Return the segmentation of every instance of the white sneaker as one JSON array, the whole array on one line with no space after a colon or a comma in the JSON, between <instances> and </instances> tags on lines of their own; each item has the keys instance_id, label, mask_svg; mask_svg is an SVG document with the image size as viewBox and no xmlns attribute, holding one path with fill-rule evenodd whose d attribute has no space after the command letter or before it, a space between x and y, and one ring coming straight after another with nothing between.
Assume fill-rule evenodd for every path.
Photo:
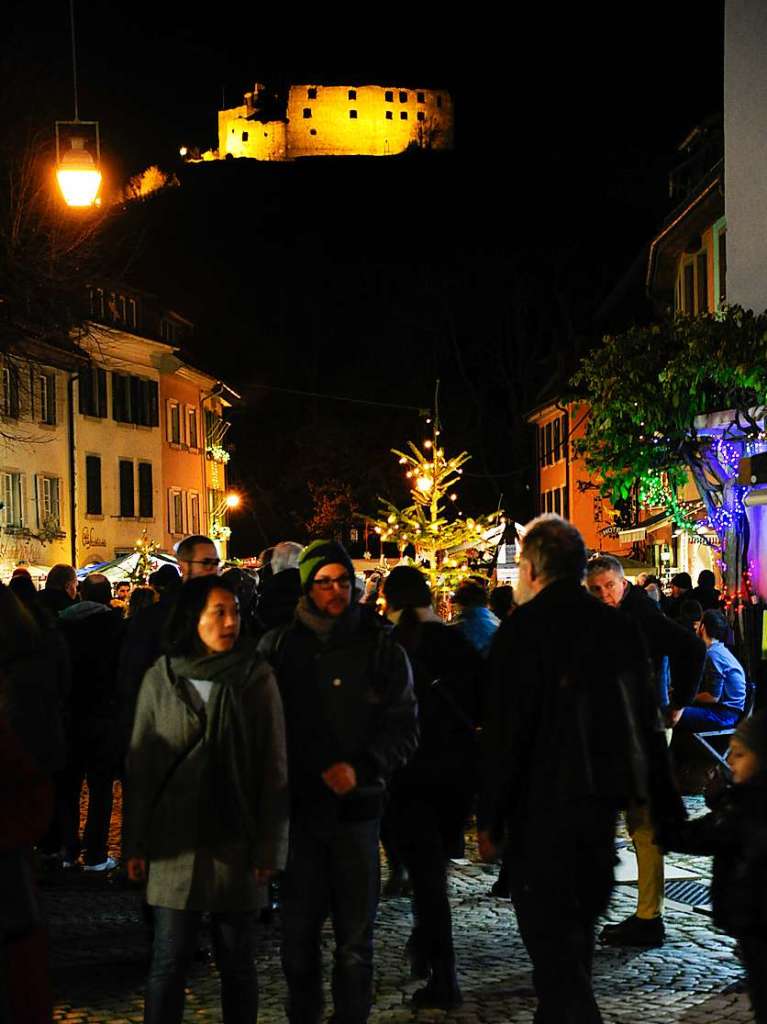
<instances>
[{"instance_id":1,"label":"white sneaker","mask_svg":"<svg viewBox=\"0 0 767 1024\"><path fill-rule=\"evenodd\" d=\"M101 872L110 871L114 869L118 866L118 862L113 857L108 857L105 861L99 864L94 865L84 864L82 870L92 872Z\"/></svg>"}]
</instances>

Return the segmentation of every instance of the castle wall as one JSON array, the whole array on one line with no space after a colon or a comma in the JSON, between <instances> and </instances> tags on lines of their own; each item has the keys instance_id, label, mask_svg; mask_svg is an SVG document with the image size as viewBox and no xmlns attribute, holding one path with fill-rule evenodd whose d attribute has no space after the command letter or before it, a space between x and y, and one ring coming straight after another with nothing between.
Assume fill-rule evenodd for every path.
<instances>
[{"instance_id":1,"label":"castle wall","mask_svg":"<svg viewBox=\"0 0 767 1024\"><path fill-rule=\"evenodd\" d=\"M444 149L452 148L453 122L452 100L446 91L403 89L379 86L327 86L291 85L288 100L287 150L290 158L329 155L390 155L402 152L413 142L423 148Z\"/></svg>"},{"instance_id":2,"label":"castle wall","mask_svg":"<svg viewBox=\"0 0 767 1024\"><path fill-rule=\"evenodd\" d=\"M286 146L286 125L284 121L275 121L263 122L246 119L247 109L244 105L240 107L219 111L218 115L219 129L219 156L222 160L225 156L244 157L267 161L283 161L287 159Z\"/></svg>"}]
</instances>

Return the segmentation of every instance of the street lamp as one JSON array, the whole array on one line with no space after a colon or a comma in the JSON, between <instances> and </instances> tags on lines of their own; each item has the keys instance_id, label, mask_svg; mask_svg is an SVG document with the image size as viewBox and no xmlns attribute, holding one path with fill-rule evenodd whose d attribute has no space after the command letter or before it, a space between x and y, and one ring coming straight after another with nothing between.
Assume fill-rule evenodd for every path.
<instances>
[{"instance_id":1,"label":"street lamp","mask_svg":"<svg viewBox=\"0 0 767 1024\"><path fill-rule=\"evenodd\" d=\"M102 178L98 165L100 160L99 122L79 120L79 111L76 60L76 45L74 11L74 0L70 0L70 16L72 56L74 112L74 121L57 121L55 125L57 173L58 182L66 204L72 207L90 207L96 202ZM87 141L95 151L95 156L86 146Z\"/></svg>"}]
</instances>

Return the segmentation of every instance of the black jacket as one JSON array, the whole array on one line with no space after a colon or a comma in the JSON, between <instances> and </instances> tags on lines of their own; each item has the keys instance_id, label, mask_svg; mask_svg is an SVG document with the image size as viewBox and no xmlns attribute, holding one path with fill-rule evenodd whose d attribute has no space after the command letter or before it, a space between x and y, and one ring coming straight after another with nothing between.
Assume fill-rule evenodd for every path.
<instances>
[{"instance_id":1,"label":"black jacket","mask_svg":"<svg viewBox=\"0 0 767 1024\"><path fill-rule=\"evenodd\" d=\"M412 666L416 699L418 703L419 746L411 760L395 773L391 787L398 789L408 786L459 786L470 791L475 788L477 745L478 738L476 729L480 718L480 687L486 667L486 661L459 631L440 622L428 621L416 625L407 644L403 643ZM402 642L401 630L397 626L391 635L395 641Z\"/></svg>"},{"instance_id":2,"label":"black jacket","mask_svg":"<svg viewBox=\"0 0 767 1024\"><path fill-rule=\"evenodd\" d=\"M683 805L673 786L665 738L650 678L650 667L645 645L635 625L618 611L599 602L575 581L555 581L501 624L490 654L488 695L483 732L483 796L480 808L480 825L499 838L508 827L511 842L531 831L560 831L563 818L578 815L578 807L586 803L616 809L633 801L649 801L656 819L684 817Z\"/></svg>"},{"instance_id":3,"label":"black jacket","mask_svg":"<svg viewBox=\"0 0 767 1024\"><path fill-rule=\"evenodd\" d=\"M82 723L101 721L115 723L117 714L117 678L118 660L124 629L124 622L121 611L90 602L73 605L60 614L59 621L63 635L69 645L72 684L71 699L72 725L75 734Z\"/></svg>"},{"instance_id":4,"label":"black jacket","mask_svg":"<svg viewBox=\"0 0 767 1024\"><path fill-rule=\"evenodd\" d=\"M282 697L286 723L290 788L294 812L320 820L367 820L381 815L385 785L392 773L411 757L417 745L417 714L410 667L404 651L391 638L378 616L364 607L353 605L340 619L325 642L299 620L267 633L258 646L273 665ZM322 780L322 772L339 761L352 764L357 775L358 787L345 797L336 797Z\"/></svg>"},{"instance_id":5,"label":"black jacket","mask_svg":"<svg viewBox=\"0 0 767 1024\"><path fill-rule=\"evenodd\" d=\"M714 855L711 894L714 923L734 936L758 935L767 939L767 776L763 773L747 782L727 787L714 802L711 813L668 830L661 836L665 849L688 853Z\"/></svg>"},{"instance_id":6,"label":"black jacket","mask_svg":"<svg viewBox=\"0 0 767 1024\"><path fill-rule=\"evenodd\" d=\"M672 687L671 706L675 708L685 707L693 702L698 691L706 656L706 650L704 642L689 630L684 628L664 615L657 606L642 589L629 583L624 597L619 607L621 612L629 617L639 628L649 651L657 681L660 674L664 657L668 657Z\"/></svg>"}]
</instances>

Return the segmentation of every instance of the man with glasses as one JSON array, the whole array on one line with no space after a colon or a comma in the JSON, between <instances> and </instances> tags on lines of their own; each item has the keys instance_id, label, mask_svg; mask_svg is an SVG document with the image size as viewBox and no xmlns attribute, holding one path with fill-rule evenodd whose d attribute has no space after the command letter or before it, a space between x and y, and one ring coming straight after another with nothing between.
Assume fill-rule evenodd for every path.
<instances>
[{"instance_id":1,"label":"man with glasses","mask_svg":"<svg viewBox=\"0 0 767 1024\"><path fill-rule=\"evenodd\" d=\"M372 1004L373 953L372 936L379 889L378 836L387 778L413 754L417 741L416 707L409 663L403 650L389 638L385 624L372 608L358 603L352 562L343 546L332 541L316 540L303 550L298 565L302 590L293 622L267 633L260 646L275 668L285 711L292 807L288 863L281 886L283 934L282 959L289 995L288 1016L292 1024L317 1024L323 1015L321 932L326 917L331 914L336 944L332 983L335 1024L365 1024Z\"/></svg>"},{"instance_id":2,"label":"man with glasses","mask_svg":"<svg viewBox=\"0 0 767 1024\"><path fill-rule=\"evenodd\" d=\"M195 535L184 538L175 549L183 581L206 575L217 575L220 570L221 561L214 543L207 536Z\"/></svg>"}]
</instances>

